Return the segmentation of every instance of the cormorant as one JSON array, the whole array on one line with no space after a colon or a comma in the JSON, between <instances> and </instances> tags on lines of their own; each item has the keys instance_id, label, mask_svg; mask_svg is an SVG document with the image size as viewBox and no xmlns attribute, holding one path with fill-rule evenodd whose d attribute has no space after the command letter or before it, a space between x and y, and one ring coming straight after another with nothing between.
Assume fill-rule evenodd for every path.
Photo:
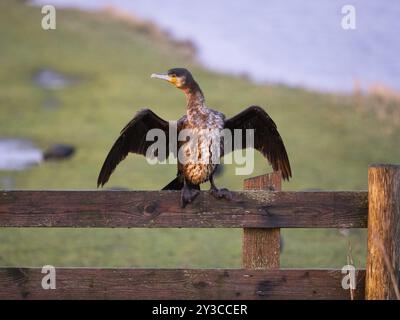
<instances>
[{"instance_id":1,"label":"cormorant","mask_svg":"<svg viewBox=\"0 0 400 320\"><path fill-rule=\"evenodd\" d=\"M178 149L182 147L183 154L187 156L193 155L198 156L204 149L207 158L200 162L182 161L178 160L178 170L177 177L166 186L162 190L181 190L181 206L184 207L188 203L192 202L199 192L201 183L210 181L211 186L210 191L212 195L218 198L232 199L230 193L226 188L218 189L215 185L213 177L218 164L211 161L212 155L209 147L217 137L213 134L211 129L218 132L228 128L233 133L234 129L242 129L242 148L246 147L245 129L254 129L254 148L262 153L268 160L275 171L281 171L283 179L288 180L291 176L291 168L285 147L275 123L260 106L251 106L233 117L226 120L225 115L206 106L202 91L190 72L183 68L172 68L165 74L152 74L151 77L166 80L185 93L187 102L186 109L186 114L177 121L178 136L181 130L188 129L194 132L198 139L195 146L186 141L177 141ZM122 130L107 156L102 167L98 178L97 185L102 186L108 181L110 176L116 167L130 152L145 155L148 148L154 142L145 140L147 132L152 129L160 129L165 133L167 140L166 158L169 153L168 145L169 137L169 122L162 119L149 109L145 109L138 112L134 117ZM224 145L220 142L220 157L224 154Z\"/></svg>"}]
</instances>

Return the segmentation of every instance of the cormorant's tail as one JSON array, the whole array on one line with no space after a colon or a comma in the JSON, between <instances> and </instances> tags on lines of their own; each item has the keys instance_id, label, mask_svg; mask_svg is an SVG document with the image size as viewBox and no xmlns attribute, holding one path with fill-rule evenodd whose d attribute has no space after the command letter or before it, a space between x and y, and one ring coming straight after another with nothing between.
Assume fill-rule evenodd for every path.
<instances>
[{"instance_id":1,"label":"cormorant's tail","mask_svg":"<svg viewBox=\"0 0 400 320\"><path fill-rule=\"evenodd\" d=\"M180 176L178 176L167 185L163 188L161 189L164 190L180 190L184 187L183 178ZM200 186L189 183L188 184L189 188L192 189L200 190Z\"/></svg>"},{"instance_id":2,"label":"cormorant's tail","mask_svg":"<svg viewBox=\"0 0 400 320\"><path fill-rule=\"evenodd\" d=\"M161 189L164 190L181 190L183 187L183 180L178 176L167 185L163 188Z\"/></svg>"}]
</instances>

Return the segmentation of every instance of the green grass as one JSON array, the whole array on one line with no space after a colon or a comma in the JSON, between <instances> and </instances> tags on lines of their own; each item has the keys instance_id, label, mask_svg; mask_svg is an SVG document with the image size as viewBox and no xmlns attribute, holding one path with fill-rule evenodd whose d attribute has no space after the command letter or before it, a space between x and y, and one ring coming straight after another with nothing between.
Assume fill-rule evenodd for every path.
<instances>
[{"instance_id":1,"label":"green grass","mask_svg":"<svg viewBox=\"0 0 400 320\"><path fill-rule=\"evenodd\" d=\"M46 163L22 172L0 172L0 178L12 177L18 189L93 189L103 160L119 131L140 107L149 107L164 119L178 119L185 111L185 99L181 92L162 82L149 79L152 72L162 72L174 66L187 67L193 72L205 93L208 104L231 116L252 104L262 105L276 122L287 147L294 175L293 179L282 187L286 190L322 189L367 189L367 166L374 162L398 162L400 151L398 147L398 128L381 121L363 105L371 104L370 100L357 101L351 96L324 94L282 86L255 85L244 79L214 73L203 69L172 42L143 26L118 20L105 13L87 13L74 10L57 10L57 30L43 31L40 26L41 18L40 9L5 0L0 2L0 137L19 137L32 139L42 149L55 142L71 143L77 147L77 153L71 161ZM64 229L0 229L0 265L117 266L159 266L238 267L241 260L241 230L214 230ZM317 267L342 266L346 261L349 240L352 243L354 260L364 265L366 236L364 231L354 229L349 237L342 236L337 230L301 230L283 230L285 245L282 258L282 266ZM159 189L175 176L176 167L172 165L149 166L144 158L132 155L117 168L108 185L136 189ZM33 73L44 66L80 79L79 84L60 90L48 90L37 87L32 82ZM234 176L234 166L228 166L217 182L232 189L241 189L244 176ZM261 156L257 156L254 176L270 171ZM43 104L50 96L60 101L60 107L54 110L44 108Z\"/></svg>"}]
</instances>

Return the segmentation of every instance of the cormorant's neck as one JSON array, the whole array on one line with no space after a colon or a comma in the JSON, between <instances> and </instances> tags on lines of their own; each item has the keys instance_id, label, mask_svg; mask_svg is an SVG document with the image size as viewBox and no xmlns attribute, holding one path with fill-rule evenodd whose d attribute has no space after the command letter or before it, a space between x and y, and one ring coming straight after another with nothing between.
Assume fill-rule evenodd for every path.
<instances>
[{"instance_id":1,"label":"cormorant's neck","mask_svg":"<svg viewBox=\"0 0 400 320\"><path fill-rule=\"evenodd\" d=\"M198 84L194 81L194 83L189 87L185 89L184 90L186 96L187 104L187 114L189 118L189 120L191 120L190 118L194 118L206 113L208 108L206 107L205 103L205 99L203 93Z\"/></svg>"},{"instance_id":2,"label":"cormorant's neck","mask_svg":"<svg viewBox=\"0 0 400 320\"><path fill-rule=\"evenodd\" d=\"M187 101L187 104L188 108L191 104L195 104L204 103L204 97L203 93L198 84L194 81L193 82L190 87L184 89Z\"/></svg>"}]
</instances>

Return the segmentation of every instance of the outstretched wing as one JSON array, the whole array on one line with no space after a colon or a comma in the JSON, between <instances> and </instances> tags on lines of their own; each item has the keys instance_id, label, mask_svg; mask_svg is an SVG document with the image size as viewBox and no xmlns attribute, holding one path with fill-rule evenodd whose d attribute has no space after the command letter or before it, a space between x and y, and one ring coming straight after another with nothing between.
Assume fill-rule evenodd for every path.
<instances>
[{"instance_id":1,"label":"outstretched wing","mask_svg":"<svg viewBox=\"0 0 400 320\"><path fill-rule=\"evenodd\" d=\"M262 153L269 161L275 171L281 170L283 179L289 180L292 175L289 161L285 146L274 122L262 108L257 106L252 106L229 119L225 120L225 128L231 130L232 137L234 137L233 129L242 129L242 148L246 148L246 138L245 129L254 129L254 148Z\"/></svg>"},{"instance_id":2,"label":"outstretched wing","mask_svg":"<svg viewBox=\"0 0 400 320\"><path fill-rule=\"evenodd\" d=\"M160 129L165 133L167 140L166 151L166 155L168 158L169 123L156 115L155 113L148 109L143 109L137 113L133 119L123 128L118 138L115 142L108 154L104 162L97 180L97 185L102 186L106 183L118 164L127 156L129 152L145 155L149 146L155 142L151 141L146 141L146 136L149 130L154 129ZM158 159L161 161L165 159Z\"/></svg>"}]
</instances>

